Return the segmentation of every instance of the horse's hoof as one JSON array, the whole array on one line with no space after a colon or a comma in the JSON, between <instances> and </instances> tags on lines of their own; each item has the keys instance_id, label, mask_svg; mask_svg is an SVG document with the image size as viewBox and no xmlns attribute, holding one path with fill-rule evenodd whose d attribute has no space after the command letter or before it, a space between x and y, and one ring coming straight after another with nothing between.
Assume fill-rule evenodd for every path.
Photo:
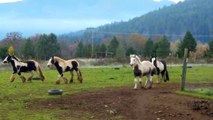
<instances>
[{"instance_id":1,"label":"horse's hoof","mask_svg":"<svg viewBox=\"0 0 213 120\"><path fill-rule=\"evenodd\" d=\"M73 80L70 80L69 83L73 83Z\"/></svg>"},{"instance_id":2,"label":"horse's hoof","mask_svg":"<svg viewBox=\"0 0 213 120\"><path fill-rule=\"evenodd\" d=\"M60 84L60 81L56 81L56 84Z\"/></svg>"},{"instance_id":3,"label":"horse's hoof","mask_svg":"<svg viewBox=\"0 0 213 120\"><path fill-rule=\"evenodd\" d=\"M137 88L133 88L133 90L137 90Z\"/></svg>"}]
</instances>

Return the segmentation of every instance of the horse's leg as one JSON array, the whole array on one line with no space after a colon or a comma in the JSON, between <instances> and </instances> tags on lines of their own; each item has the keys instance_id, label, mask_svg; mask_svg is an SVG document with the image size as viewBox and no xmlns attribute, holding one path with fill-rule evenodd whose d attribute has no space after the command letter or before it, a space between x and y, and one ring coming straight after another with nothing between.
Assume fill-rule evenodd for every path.
<instances>
[{"instance_id":1,"label":"horse's leg","mask_svg":"<svg viewBox=\"0 0 213 120\"><path fill-rule=\"evenodd\" d=\"M145 83L145 85L147 89L153 88L152 87L152 76L151 75L147 75L146 85Z\"/></svg>"},{"instance_id":2,"label":"horse's leg","mask_svg":"<svg viewBox=\"0 0 213 120\"><path fill-rule=\"evenodd\" d=\"M160 76L160 74L158 74L157 77L157 82L158 84L161 83Z\"/></svg>"},{"instance_id":3,"label":"horse's leg","mask_svg":"<svg viewBox=\"0 0 213 120\"><path fill-rule=\"evenodd\" d=\"M142 77L139 78L140 87L143 88L142 83Z\"/></svg>"},{"instance_id":4,"label":"horse's leg","mask_svg":"<svg viewBox=\"0 0 213 120\"><path fill-rule=\"evenodd\" d=\"M144 87L147 88L148 80L149 79L147 75L147 78L145 82Z\"/></svg>"},{"instance_id":5,"label":"horse's leg","mask_svg":"<svg viewBox=\"0 0 213 120\"><path fill-rule=\"evenodd\" d=\"M138 79L135 77L134 81L135 83L135 85L133 89L135 89L136 91L137 87L137 86L139 83Z\"/></svg>"},{"instance_id":6,"label":"horse's leg","mask_svg":"<svg viewBox=\"0 0 213 120\"><path fill-rule=\"evenodd\" d=\"M73 70L70 71L71 76L70 83L73 83L73 79L74 73L73 75Z\"/></svg>"},{"instance_id":7,"label":"horse's leg","mask_svg":"<svg viewBox=\"0 0 213 120\"><path fill-rule=\"evenodd\" d=\"M154 76L150 75L149 79L150 78L149 82L150 80L150 88L152 88L152 83L153 85L152 77Z\"/></svg>"},{"instance_id":8,"label":"horse's leg","mask_svg":"<svg viewBox=\"0 0 213 120\"><path fill-rule=\"evenodd\" d=\"M162 78L164 81L165 82L166 81L165 76L165 71L162 71L161 74Z\"/></svg>"},{"instance_id":9,"label":"horse's leg","mask_svg":"<svg viewBox=\"0 0 213 120\"><path fill-rule=\"evenodd\" d=\"M57 79L56 84L60 84L60 79L62 78L63 74L59 74Z\"/></svg>"},{"instance_id":10,"label":"horse's leg","mask_svg":"<svg viewBox=\"0 0 213 120\"><path fill-rule=\"evenodd\" d=\"M67 83L68 85L68 79L66 77L62 77L66 85Z\"/></svg>"},{"instance_id":11,"label":"horse's leg","mask_svg":"<svg viewBox=\"0 0 213 120\"><path fill-rule=\"evenodd\" d=\"M80 81L81 84L83 81L83 80L81 72L79 68L77 68L76 72L78 76L78 80Z\"/></svg>"},{"instance_id":12,"label":"horse's leg","mask_svg":"<svg viewBox=\"0 0 213 120\"><path fill-rule=\"evenodd\" d=\"M31 76L26 80L31 81L34 75L32 71L30 72Z\"/></svg>"},{"instance_id":13,"label":"horse's leg","mask_svg":"<svg viewBox=\"0 0 213 120\"><path fill-rule=\"evenodd\" d=\"M25 83L26 79L25 77L21 75L21 72L18 73L18 74L20 78L21 78L23 83Z\"/></svg>"},{"instance_id":14,"label":"horse's leg","mask_svg":"<svg viewBox=\"0 0 213 120\"><path fill-rule=\"evenodd\" d=\"M169 74L167 70L165 71L166 73L165 72L166 81L169 81Z\"/></svg>"},{"instance_id":15,"label":"horse's leg","mask_svg":"<svg viewBox=\"0 0 213 120\"><path fill-rule=\"evenodd\" d=\"M15 78L16 73L13 73L10 78L10 82L12 82L16 79Z\"/></svg>"}]
</instances>

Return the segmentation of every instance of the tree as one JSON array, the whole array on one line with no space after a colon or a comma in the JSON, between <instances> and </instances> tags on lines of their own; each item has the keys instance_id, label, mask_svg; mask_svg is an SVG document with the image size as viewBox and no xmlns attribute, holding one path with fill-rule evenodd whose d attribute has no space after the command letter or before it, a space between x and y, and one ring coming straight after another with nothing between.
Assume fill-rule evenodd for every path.
<instances>
[{"instance_id":1,"label":"tree","mask_svg":"<svg viewBox=\"0 0 213 120\"><path fill-rule=\"evenodd\" d=\"M0 46L0 59L3 59L7 56L8 52L7 54L8 48L7 46Z\"/></svg>"},{"instance_id":2,"label":"tree","mask_svg":"<svg viewBox=\"0 0 213 120\"><path fill-rule=\"evenodd\" d=\"M106 52L106 45L105 44L101 44L100 49L101 52Z\"/></svg>"},{"instance_id":3,"label":"tree","mask_svg":"<svg viewBox=\"0 0 213 120\"><path fill-rule=\"evenodd\" d=\"M149 38L146 42L144 46L143 51L142 51L144 56L147 57L151 57L153 54L154 45L153 41Z\"/></svg>"},{"instance_id":4,"label":"tree","mask_svg":"<svg viewBox=\"0 0 213 120\"><path fill-rule=\"evenodd\" d=\"M146 42L146 37L143 36L139 34L135 33L129 36L129 42L131 43L129 43L132 47L133 45L133 47L136 51L139 55L140 54L143 53L140 51L142 51L144 46Z\"/></svg>"},{"instance_id":5,"label":"tree","mask_svg":"<svg viewBox=\"0 0 213 120\"><path fill-rule=\"evenodd\" d=\"M168 56L170 52L170 43L167 38L168 37L164 36L155 44L157 44L156 55L159 57L164 58Z\"/></svg>"},{"instance_id":6,"label":"tree","mask_svg":"<svg viewBox=\"0 0 213 120\"><path fill-rule=\"evenodd\" d=\"M78 46L76 50L75 56L78 57L83 57L84 55L84 46L82 42L80 42L79 41Z\"/></svg>"},{"instance_id":7,"label":"tree","mask_svg":"<svg viewBox=\"0 0 213 120\"><path fill-rule=\"evenodd\" d=\"M21 40L22 38L22 33L18 32L9 32L11 33L7 33L6 38L7 39L11 40L12 41Z\"/></svg>"},{"instance_id":8,"label":"tree","mask_svg":"<svg viewBox=\"0 0 213 120\"><path fill-rule=\"evenodd\" d=\"M57 38L55 34L52 33L48 35L45 34L41 35L37 41L36 47L37 45L36 51L37 57L41 59L47 59L52 56L60 56L61 54L60 44L58 43Z\"/></svg>"},{"instance_id":9,"label":"tree","mask_svg":"<svg viewBox=\"0 0 213 120\"><path fill-rule=\"evenodd\" d=\"M205 56L208 57L213 57L213 40L209 41L208 45L209 47L207 51L205 52Z\"/></svg>"},{"instance_id":10,"label":"tree","mask_svg":"<svg viewBox=\"0 0 213 120\"><path fill-rule=\"evenodd\" d=\"M15 54L18 56L21 56L22 54L21 49L23 45L23 42L22 33L18 32L10 32L8 33L7 34L5 40L6 40L9 46L13 46L16 51L15 50Z\"/></svg>"},{"instance_id":11,"label":"tree","mask_svg":"<svg viewBox=\"0 0 213 120\"><path fill-rule=\"evenodd\" d=\"M23 54L25 58L29 59L30 58L34 58L35 56L35 47L31 39L27 39L26 41L25 39L25 43L22 50L22 54Z\"/></svg>"},{"instance_id":12,"label":"tree","mask_svg":"<svg viewBox=\"0 0 213 120\"><path fill-rule=\"evenodd\" d=\"M131 46L127 48L126 52L126 56L128 56L132 54L136 54L136 52L132 46Z\"/></svg>"},{"instance_id":13,"label":"tree","mask_svg":"<svg viewBox=\"0 0 213 120\"><path fill-rule=\"evenodd\" d=\"M116 54L116 52L119 45L119 42L118 42L116 37L114 36L112 40L111 39L110 43L108 47L108 51L113 53L114 57Z\"/></svg>"},{"instance_id":14,"label":"tree","mask_svg":"<svg viewBox=\"0 0 213 120\"><path fill-rule=\"evenodd\" d=\"M184 54L184 49L187 48L188 48L188 51L191 52L196 51L196 47L197 45L196 41L192 35L191 32L188 31L188 33L187 31L184 37L183 42L182 40L178 46L178 48L177 53L180 58L182 58Z\"/></svg>"}]
</instances>

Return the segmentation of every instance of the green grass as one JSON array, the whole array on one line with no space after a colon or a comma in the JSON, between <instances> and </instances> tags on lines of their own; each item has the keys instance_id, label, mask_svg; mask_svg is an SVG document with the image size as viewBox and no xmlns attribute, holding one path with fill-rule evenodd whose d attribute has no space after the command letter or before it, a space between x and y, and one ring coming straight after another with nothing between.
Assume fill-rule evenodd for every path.
<instances>
[{"instance_id":1,"label":"green grass","mask_svg":"<svg viewBox=\"0 0 213 120\"><path fill-rule=\"evenodd\" d=\"M200 98L213 99L213 88L199 88L197 89L188 90L182 91L177 91L178 94L188 95Z\"/></svg>"},{"instance_id":2,"label":"green grass","mask_svg":"<svg viewBox=\"0 0 213 120\"><path fill-rule=\"evenodd\" d=\"M46 79L44 82L33 80L33 83L22 83L20 78L16 75L16 80L11 84L9 79L12 71L1 71L0 74L1 78L0 83L0 119L7 119L11 120L16 119L32 120L46 119L44 120L53 119L57 119L57 113L61 113L61 110L47 110L49 111L42 110L36 111L38 110L31 110L25 109L25 104L30 101L34 99L49 99L56 98L62 96L50 96L47 91L50 89L64 89L64 95L72 94L80 92L88 91L97 90L109 87L113 87L126 86L132 84L133 81L132 70L131 68L120 68L120 70L116 70L113 68L83 68L82 72L84 80L82 85L76 79L76 74L74 74L75 79L73 84L64 84L63 80L59 86L55 84L58 74L56 70L45 70L44 73ZM70 74L66 72L65 76L70 79ZM28 76L28 74L23 74L24 76Z\"/></svg>"},{"instance_id":3,"label":"green grass","mask_svg":"<svg viewBox=\"0 0 213 120\"><path fill-rule=\"evenodd\" d=\"M55 120L59 119L57 116L65 111L59 110L30 110L25 108L25 104L35 99L52 99L65 96L66 95L89 91L98 90L109 87L113 87L128 86L133 87L134 83L133 79L134 79L133 75L132 68L128 67L123 67L116 71L114 68L83 68L82 72L84 80L82 85L76 79L76 73L75 75L74 84L65 84L62 80L60 86L55 84L58 74L56 70L45 70L44 73L46 79L44 82L33 80L33 83L22 83L20 78L16 75L16 80L11 84L9 78L13 71L0 71L0 119L11 120L17 119L30 120ZM192 69L188 69L187 76L187 80L194 82L209 83L207 82L213 83L213 73L212 75L213 67L193 67ZM181 78L181 74L182 68L180 67L168 67L170 78L170 83L179 83ZM61 96L49 96L47 91L50 89L63 89L65 93ZM89 116L89 113L85 113L85 115L77 115L78 117L81 116L81 119L85 119L85 116ZM70 78L70 74L66 72L65 76L69 79ZM29 76L26 72L23 76ZM153 79L155 81L156 79L156 75ZM72 119L76 119L74 116ZM34 75L37 76L37 74Z\"/></svg>"}]
</instances>

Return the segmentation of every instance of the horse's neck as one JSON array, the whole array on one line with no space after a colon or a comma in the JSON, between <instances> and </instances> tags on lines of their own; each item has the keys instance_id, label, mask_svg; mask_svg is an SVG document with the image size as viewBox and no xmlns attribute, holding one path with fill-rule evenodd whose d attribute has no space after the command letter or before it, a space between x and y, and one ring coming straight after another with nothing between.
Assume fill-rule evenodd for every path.
<instances>
[{"instance_id":1,"label":"horse's neck","mask_svg":"<svg viewBox=\"0 0 213 120\"><path fill-rule=\"evenodd\" d=\"M141 64L142 63L139 57L136 57L137 64Z\"/></svg>"},{"instance_id":2,"label":"horse's neck","mask_svg":"<svg viewBox=\"0 0 213 120\"><path fill-rule=\"evenodd\" d=\"M59 57L55 57L55 59L59 62L64 62L67 61Z\"/></svg>"},{"instance_id":3,"label":"horse's neck","mask_svg":"<svg viewBox=\"0 0 213 120\"><path fill-rule=\"evenodd\" d=\"M11 65L14 66L27 66L27 63L20 61L14 59L13 62L11 60Z\"/></svg>"}]
</instances>

